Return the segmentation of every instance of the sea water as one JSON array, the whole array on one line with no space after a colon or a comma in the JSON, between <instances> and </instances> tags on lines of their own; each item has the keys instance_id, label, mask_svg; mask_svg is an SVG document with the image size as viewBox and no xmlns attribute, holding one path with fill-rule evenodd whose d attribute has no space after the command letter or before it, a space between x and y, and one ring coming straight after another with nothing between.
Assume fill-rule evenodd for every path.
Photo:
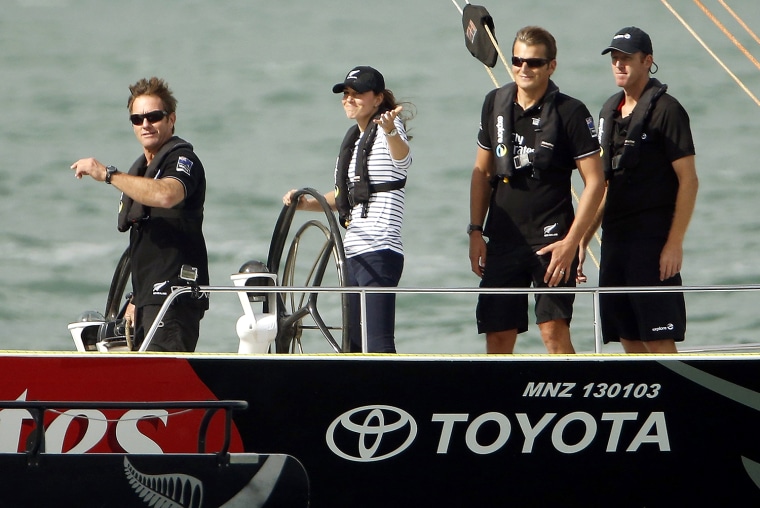
<instances>
[{"instance_id":1,"label":"sea water","mask_svg":"<svg viewBox=\"0 0 760 508\"><path fill-rule=\"evenodd\" d=\"M102 310L115 265L128 240L115 230L118 190L88 177L78 182L68 167L77 159L91 156L125 170L141 152L127 119L128 86L141 77L160 76L169 82L178 100L177 134L193 143L207 173L205 228L213 284L230 284L229 277L248 259L265 260L285 191L306 186L329 191L338 146L349 123L332 88L354 65L371 65L381 70L398 98L415 104L418 116L410 123L414 161L406 189L404 287L474 288L479 281L469 270L467 235L469 186L483 96L495 86L483 67L465 48L460 15L451 0L356 2L296 0L264 1L137 0L5 0L0 18L0 70L1 74L0 171L0 349L74 349L66 327L86 309ZM696 143L701 190L685 244L684 281L689 285L760 283L757 148L759 107L737 82L760 95L760 70L689 0L669 2L715 54L715 59L660 1L596 0L513 0L486 4L495 21L497 38L508 57L515 30L530 23L543 26L555 34L559 49L555 81L562 91L585 101L595 118L604 100L615 91L608 56L599 55L619 28L635 24L652 35L659 78L689 111ZM401 352L479 353L485 350L474 324L475 294L451 296L403 295L398 297L397 344ZM747 293L689 294L689 343L758 341L758 297ZM235 295L216 295L202 327L201 351L236 351L235 321L241 312ZM571 327L579 351L593 350L593 313L589 295L580 295ZM760 56L760 46L718 2L705 2L749 53ZM755 33L760 32L760 13L751 2L733 2L732 8ZM518 340L517 352L544 351L534 326ZM500 61L492 71L500 85L510 79ZM596 268L588 261L589 285L596 285ZM296 223L317 217L299 213ZM732 79L717 58L736 75Z\"/></svg>"}]
</instances>

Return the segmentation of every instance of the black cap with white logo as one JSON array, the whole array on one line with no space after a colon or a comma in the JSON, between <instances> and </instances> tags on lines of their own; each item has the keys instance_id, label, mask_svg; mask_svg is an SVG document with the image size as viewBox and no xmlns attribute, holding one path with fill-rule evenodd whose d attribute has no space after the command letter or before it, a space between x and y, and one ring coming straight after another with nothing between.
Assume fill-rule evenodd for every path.
<instances>
[{"instance_id":1,"label":"black cap with white logo","mask_svg":"<svg viewBox=\"0 0 760 508\"><path fill-rule=\"evenodd\" d=\"M385 83L382 74L374 68L367 66L357 66L350 71L346 76L343 83L339 83L333 86L333 93L343 93L346 88L350 88L359 93L364 93L370 91L377 93L382 93L385 89Z\"/></svg>"},{"instance_id":2,"label":"black cap with white logo","mask_svg":"<svg viewBox=\"0 0 760 508\"><path fill-rule=\"evenodd\" d=\"M609 46L601 52L602 55L614 50L620 51L627 54L633 54L641 51L646 55L653 54L652 42L648 34L637 27L632 26L623 28L615 34Z\"/></svg>"}]
</instances>

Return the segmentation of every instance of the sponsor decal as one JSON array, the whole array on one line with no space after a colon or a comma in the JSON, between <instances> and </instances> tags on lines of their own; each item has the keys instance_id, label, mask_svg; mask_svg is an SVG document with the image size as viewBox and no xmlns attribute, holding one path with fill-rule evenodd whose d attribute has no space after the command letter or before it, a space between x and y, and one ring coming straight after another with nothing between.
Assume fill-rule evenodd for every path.
<instances>
[{"instance_id":1,"label":"sponsor decal","mask_svg":"<svg viewBox=\"0 0 760 508\"><path fill-rule=\"evenodd\" d=\"M479 455L493 454L507 447L510 442L516 442L523 454L552 450L564 454L576 454L599 442L603 442L607 453L623 452L627 453L638 452L643 445L653 445L661 452L669 452L671 448L664 412L656 411L646 414L635 412L604 412L597 416L583 410L564 414L549 412L540 414L488 412L478 415L463 413L433 413L428 421L439 425L426 428L437 440L436 455L447 455L453 447L465 446L470 452ZM356 462L374 462L388 459L403 453L413 445L418 434L416 420L406 411L398 407L382 405L369 405L350 410L337 417L326 430L326 441L331 451L343 459ZM636 425L638 430L631 440L629 427Z\"/></svg>"},{"instance_id":2,"label":"sponsor decal","mask_svg":"<svg viewBox=\"0 0 760 508\"><path fill-rule=\"evenodd\" d=\"M654 332L667 331L673 331L675 327L673 323L668 323L667 325L655 327L651 329Z\"/></svg>"},{"instance_id":3,"label":"sponsor decal","mask_svg":"<svg viewBox=\"0 0 760 508\"><path fill-rule=\"evenodd\" d=\"M599 136L594 125L594 122L593 117L587 117L586 119L586 123L592 138ZM600 123L600 127L601 129L601 125Z\"/></svg>"},{"instance_id":4,"label":"sponsor decal","mask_svg":"<svg viewBox=\"0 0 760 508\"><path fill-rule=\"evenodd\" d=\"M558 227L558 223L554 223L543 228L543 236L546 237L557 237L558 235L557 231L556 230Z\"/></svg>"},{"instance_id":5,"label":"sponsor decal","mask_svg":"<svg viewBox=\"0 0 760 508\"><path fill-rule=\"evenodd\" d=\"M0 372L15 373L0 383L2 401L142 401L149 402L172 401L202 401L218 399L199 378L187 361L175 358L136 359L112 355L107 358L73 358L62 361L58 358L0 358ZM192 453L198 450L198 433L205 411L174 409L84 409L73 406L67 410L46 410L44 417L46 452L68 454L91 453L124 453L147 454ZM27 450L29 437L36 427L32 414L27 409L8 408L0 410L0 453L19 453ZM219 450L224 442L224 411L218 411L210 422L206 447L210 451ZM243 452L242 440L237 425L233 422L230 452Z\"/></svg>"},{"instance_id":6,"label":"sponsor decal","mask_svg":"<svg viewBox=\"0 0 760 508\"><path fill-rule=\"evenodd\" d=\"M177 171L180 171L190 175L193 163L189 158L182 156L178 158L177 168L176 166Z\"/></svg>"},{"instance_id":7,"label":"sponsor decal","mask_svg":"<svg viewBox=\"0 0 760 508\"><path fill-rule=\"evenodd\" d=\"M495 153L496 157L500 157L499 158L507 156L508 152L508 151L507 147L503 144L498 144L496 148Z\"/></svg>"},{"instance_id":8,"label":"sponsor decal","mask_svg":"<svg viewBox=\"0 0 760 508\"><path fill-rule=\"evenodd\" d=\"M374 462L384 460L395 456L401 453L411 445L417 434L417 423L408 412L392 406L380 405L369 405L350 410L337 417L328 427L326 437L327 444L331 451L338 456L347 460L358 462Z\"/></svg>"},{"instance_id":9,"label":"sponsor decal","mask_svg":"<svg viewBox=\"0 0 760 508\"><path fill-rule=\"evenodd\" d=\"M164 295L164 296L168 295L168 293L166 289L162 289L170 282L167 280L165 281L159 282L154 284L153 287L153 294L156 295Z\"/></svg>"},{"instance_id":10,"label":"sponsor decal","mask_svg":"<svg viewBox=\"0 0 760 508\"><path fill-rule=\"evenodd\" d=\"M124 460L125 475L135 493L149 506L155 506L183 508L188 507L201 507L204 495L203 483L198 479L189 475L176 473L172 474L146 474L136 469L125 455Z\"/></svg>"},{"instance_id":11,"label":"sponsor decal","mask_svg":"<svg viewBox=\"0 0 760 508\"><path fill-rule=\"evenodd\" d=\"M604 129L604 119L600 117L599 124L598 137L598 141L601 143L603 135Z\"/></svg>"},{"instance_id":12,"label":"sponsor decal","mask_svg":"<svg viewBox=\"0 0 760 508\"><path fill-rule=\"evenodd\" d=\"M470 42L470 43L474 43L477 33L477 28L473 21L474 20L469 20L468 26L466 32L466 36Z\"/></svg>"}]
</instances>

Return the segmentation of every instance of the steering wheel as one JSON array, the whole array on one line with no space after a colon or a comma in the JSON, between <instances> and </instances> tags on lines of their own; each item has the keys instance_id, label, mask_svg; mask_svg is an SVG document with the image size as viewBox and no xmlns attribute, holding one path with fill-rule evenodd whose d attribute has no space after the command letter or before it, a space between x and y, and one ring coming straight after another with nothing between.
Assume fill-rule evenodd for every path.
<instances>
[{"instance_id":1,"label":"steering wheel","mask_svg":"<svg viewBox=\"0 0 760 508\"><path fill-rule=\"evenodd\" d=\"M129 253L129 248L127 248L120 258L113 275L106 302L105 317L106 321L111 321L121 317L120 314L122 310L123 306L124 293L126 286L129 281L131 272L131 259Z\"/></svg>"},{"instance_id":2,"label":"steering wheel","mask_svg":"<svg viewBox=\"0 0 760 508\"><path fill-rule=\"evenodd\" d=\"M334 281L334 287L345 287L346 263L340 227L329 205L321 193L311 188L304 188L293 193L291 205L283 207L274 229L267 264L270 273L277 273L280 286L315 287L322 286L326 277ZM348 333L348 294L297 292L278 292L278 331L275 341L276 353L303 353L303 331L308 330L318 330L334 352L347 352L351 349ZM323 211L327 224L314 220L307 221L291 234L291 228L298 200L302 195L309 195L318 201ZM329 306L333 311L339 311L339 315L324 319L318 307L318 301L340 302ZM314 323L304 324L306 317ZM284 246L290 241L287 251Z\"/></svg>"}]
</instances>

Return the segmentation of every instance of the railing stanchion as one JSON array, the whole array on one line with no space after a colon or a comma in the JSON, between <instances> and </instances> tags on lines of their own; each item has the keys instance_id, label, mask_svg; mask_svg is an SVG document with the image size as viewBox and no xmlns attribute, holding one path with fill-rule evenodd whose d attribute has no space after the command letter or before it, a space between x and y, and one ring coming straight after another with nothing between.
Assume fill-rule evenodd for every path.
<instances>
[{"instance_id":1,"label":"railing stanchion","mask_svg":"<svg viewBox=\"0 0 760 508\"><path fill-rule=\"evenodd\" d=\"M600 295L599 291L594 291L592 295L594 320L594 329L595 349L595 353L601 353L603 346L603 341L601 331L601 320L600 309L599 305Z\"/></svg>"},{"instance_id":2,"label":"railing stanchion","mask_svg":"<svg viewBox=\"0 0 760 508\"><path fill-rule=\"evenodd\" d=\"M367 353L369 349L368 346L367 328L366 313L367 302L366 301L366 291L362 290L360 293L360 302L361 330L361 334L362 352Z\"/></svg>"}]
</instances>

